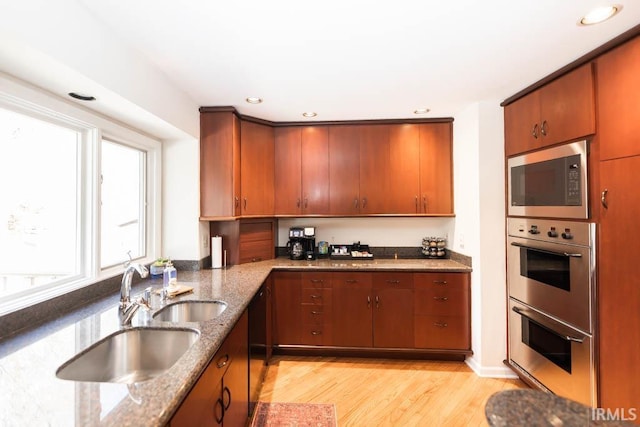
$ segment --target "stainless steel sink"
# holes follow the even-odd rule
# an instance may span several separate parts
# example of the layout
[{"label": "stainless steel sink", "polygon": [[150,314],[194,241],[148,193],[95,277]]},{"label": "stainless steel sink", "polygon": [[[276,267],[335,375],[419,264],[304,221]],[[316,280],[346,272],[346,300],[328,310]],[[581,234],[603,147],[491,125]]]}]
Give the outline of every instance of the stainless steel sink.
[{"label": "stainless steel sink", "polygon": [[206,321],[215,318],[224,312],[227,307],[227,303],[223,301],[216,301],[182,301],[167,305],[155,313],[153,316],[155,320],[173,322],[173,323]]},{"label": "stainless steel sink", "polygon": [[145,381],[160,375],[173,366],[178,360],[197,340],[200,334],[196,329],[140,328],[134,328],[120,331],[107,337],[75,356],[60,367],[55,374],[58,378],[77,381],[127,383],[132,383]]}]

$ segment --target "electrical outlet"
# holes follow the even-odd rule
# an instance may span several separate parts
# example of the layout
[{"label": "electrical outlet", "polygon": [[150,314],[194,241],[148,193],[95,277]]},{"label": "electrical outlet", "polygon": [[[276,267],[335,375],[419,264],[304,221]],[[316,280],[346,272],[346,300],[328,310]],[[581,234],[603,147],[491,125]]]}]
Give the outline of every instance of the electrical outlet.
[{"label": "electrical outlet", "polygon": [[465,245],[464,236],[463,234],[460,234],[458,240],[458,245],[460,249],[464,249]]}]

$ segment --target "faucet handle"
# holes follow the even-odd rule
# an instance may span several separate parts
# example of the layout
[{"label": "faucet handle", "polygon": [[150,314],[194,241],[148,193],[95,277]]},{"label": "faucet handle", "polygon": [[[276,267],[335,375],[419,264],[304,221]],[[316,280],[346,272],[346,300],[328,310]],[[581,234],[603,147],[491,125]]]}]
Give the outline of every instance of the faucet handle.
[{"label": "faucet handle", "polygon": [[140,303],[150,309],[151,303],[151,299],[152,287],[147,287],[142,294]]}]

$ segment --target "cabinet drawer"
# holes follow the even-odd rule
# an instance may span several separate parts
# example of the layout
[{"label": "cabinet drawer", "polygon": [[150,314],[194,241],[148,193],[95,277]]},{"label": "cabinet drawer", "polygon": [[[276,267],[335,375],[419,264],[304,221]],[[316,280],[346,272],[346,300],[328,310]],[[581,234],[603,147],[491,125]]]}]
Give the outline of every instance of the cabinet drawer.
[{"label": "cabinet drawer", "polygon": [[453,349],[468,350],[470,347],[470,331],[468,318],[460,316],[424,316],[420,315],[415,317],[415,344],[416,348],[434,349]]},{"label": "cabinet drawer", "polygon": [[300,341],[302,345],[327,345],[331,342],[330,332],[330,328],[326,327],[322,325],[304,325],[301,331]]},{"label": "cabinet drawer", "polygon": [[258,241],[240,242],[240,247],[239,251],[240,255],[240,263],[255,262],[274,258],[275,250],[270,240],[268,241]]},{"label": "cabinet drawer", "polygon": [[302,272],[302,284],[304,288],[320,289],[324,288],[331,287],[331,272]]},{"label": "cabinet drawer", "polygon": [[245,242],[266,240],[273,241],[273,223],[269,221],[270,222],[244,222],[240,224],[240,243]]},{"label": "cabinet drawer", "polygon": [[467,289],[469,281],[469,273],[414,273],[414,281],[415,289],[456,289],[463,290]]},{"label": "cabinet drawer", "polygon": [[379,273],[373,273],[373,283],[374,289],[387,288],[391,287],[401,289],[413,289],[414,285],[414,274],[406,272],[385,272]]},{"label": "cabinet drawer", "polygon": [[417,289],[414,293],[415,297],[414,302],[414,311],[416,315],[434,315],[457,316],[462,316],[466,315],[469,309],[469,296],[467,290],[454,289],[443,287],[440,289]]},{"label": "cabinet drawer", "polygon": [[301,304],[302,318],[302,323],[308,325],[320,325],[326,322],[329,322],[332,314],[331,305],[323,305]]},{"label": "cabinet drawer", "polygon": [[345,285],[350,286],[355,288],[366,287],[370,287],[372,283],[372,274],[364,272],[334,272],[331,277],[331,284]]},{"label": "cabinet drawer", "polygon": [[332,296],[331,289],[322,289],[302,288],[302,304],[308,304],[317,306],[320,305],[330,305]]}]

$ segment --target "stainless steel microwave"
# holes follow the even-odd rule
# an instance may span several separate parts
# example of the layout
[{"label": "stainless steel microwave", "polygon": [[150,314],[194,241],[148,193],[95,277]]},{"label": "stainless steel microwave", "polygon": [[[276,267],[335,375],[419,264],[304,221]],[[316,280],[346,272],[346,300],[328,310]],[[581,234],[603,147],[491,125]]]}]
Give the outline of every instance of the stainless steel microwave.
[{"label": "stainless steel microwave", "polygon": [[508,216],[540,217],[576,219],[589,219],[587,175],[587,152],[588,144],[587,140],[582,140],[509,158],[507,162],[508,170]]}]

